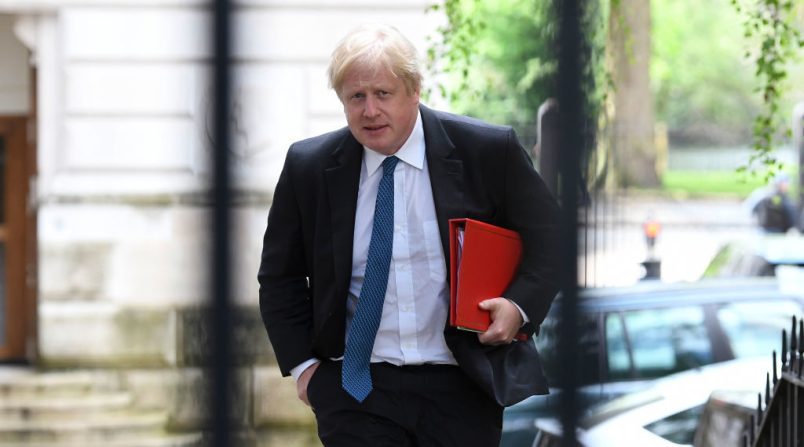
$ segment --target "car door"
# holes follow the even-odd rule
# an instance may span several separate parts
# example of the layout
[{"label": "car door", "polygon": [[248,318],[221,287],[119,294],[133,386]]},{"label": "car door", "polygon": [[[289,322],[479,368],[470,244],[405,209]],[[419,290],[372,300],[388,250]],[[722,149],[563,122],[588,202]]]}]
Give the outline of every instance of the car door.
[{"label": "car door", "polygon": [[702,306],[696,305],[679,306],[626,310],[606,314],[604,323],[606,354],[606,381],[612,382],[619,381],[657,378],[696,367],[712,363],[719,360],[713,350],[709,317]]}]

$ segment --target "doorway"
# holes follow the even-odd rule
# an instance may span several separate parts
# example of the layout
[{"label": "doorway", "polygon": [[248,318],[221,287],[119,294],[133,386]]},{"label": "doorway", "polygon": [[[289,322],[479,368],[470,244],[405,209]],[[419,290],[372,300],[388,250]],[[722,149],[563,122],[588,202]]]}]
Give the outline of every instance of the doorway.
[{"label": "doorway", "polygon": [[32,177],[34,162],[28,136],[29,118],[24,116],[0,116],[0,362],[24,362],[32,359],[35,342],[35,307],[31,300],[35,300],[35,246],[33,236],[35,228],[35,208],[30,198],[30,181]]}]

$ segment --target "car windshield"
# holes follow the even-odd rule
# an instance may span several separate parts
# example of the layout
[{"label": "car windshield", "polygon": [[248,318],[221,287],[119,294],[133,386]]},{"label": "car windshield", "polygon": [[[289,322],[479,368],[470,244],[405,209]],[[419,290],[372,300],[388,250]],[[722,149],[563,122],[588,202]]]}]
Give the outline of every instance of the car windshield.
[{"label": "car windshield", "polygon": [[791,317],[801,312],[799,305],[791,301],[769,301],[744,302],[724,304],[717,309],[717,316],[727,337],[732,351],[737,358],[768,355],[769,348],[781,343],[780,336],[782,329],[790,329]]}]

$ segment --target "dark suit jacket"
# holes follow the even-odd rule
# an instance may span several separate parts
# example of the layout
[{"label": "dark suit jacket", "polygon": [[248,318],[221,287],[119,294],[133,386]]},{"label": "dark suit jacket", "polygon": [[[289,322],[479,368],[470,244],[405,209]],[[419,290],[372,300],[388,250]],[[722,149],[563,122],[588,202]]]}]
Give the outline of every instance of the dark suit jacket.
[{"label": "dark suit jacket", "polygon": [[[290,148],[275,191],[266,229],[259,275],[261,313],[283,375],[308,358],[332,358],[343,356],[345,339],[346,302],[351,274],[354,220],[363,148],[346,127],[339,130],[295,143]],[[520,269],[504,295],[519,305],[532,321],[525,330],[532,331],[542,322],[557,291],[557,206],[511,128],[491,125],[472,119],[436,111],[420,106],[425,138],[426,154],[445,259],[449,262],[448,219],[469,217],[518,231],[522,237],[525,251]],[[446,327],[445,338],[461,368],[503,406],[531,395],[548,392],[534,345],[531,341],[496,347],[480,345],[475,334]]]}]

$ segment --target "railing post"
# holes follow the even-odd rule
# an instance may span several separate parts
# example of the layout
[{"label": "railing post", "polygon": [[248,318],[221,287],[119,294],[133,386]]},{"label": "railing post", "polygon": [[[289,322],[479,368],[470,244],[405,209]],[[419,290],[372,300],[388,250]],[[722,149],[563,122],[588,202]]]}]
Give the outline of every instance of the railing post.
[{"label": "railing post", "polygon": [[558,346],[561,364],[567,369],[561,378],[560,417],[563,433],[562,446],[577,446],[576,430],[581,412],[581,403],[577,394],[579,371],[583,366],[579,361],[578,322],[579,318],[578,301],[578,210],[579,196],[578,191],[581,155],[588,145],[584,133],[580,131],[585,123],[585,112],[583,76],[589,66],[585,51],[585,35],[581,26],[586,3],[575,0],[553,1],[557,15],[558,39],[557,44],[558,66],[556,78],[557,101],[561,109],[558,121],[558,138],[561,148],[559,152],[558,164],[560,172],[561,234],[562,255],[560,259],[561,270],[560,279],[563,303],[561,307]]},{"label": "railing post", "polygon": [[804,218],[802,218],[804,214],[804,102],[800,102],[794,107],[792,121],[792,129],[794,145],[797,151],[799,168],[798,179],[798,198],[797,202],[798,218],[798,228],[804,231]]},{"label": "railing post", "polygon": [[231,195],[230,155],[231,145],[230,121],[231,57],[232,34],[231,21],[231,0],[212,0],[212,29],[214,96],[214,110],[211,197],[212,201],[211,220],[211,232],[212,248],[209,266],[211,279],[211,299],[208,323],[211,335],[211,351],[207,360],[211,378],[211,386],[209,397],[211,428],[210,447],[227,447],[233,445],[230,436],[232,375],[230,367],[232,355],[231,348],[231,305],[229,301],[231,282],[231,243],[230,239],[231,217],[230,213]]}]

